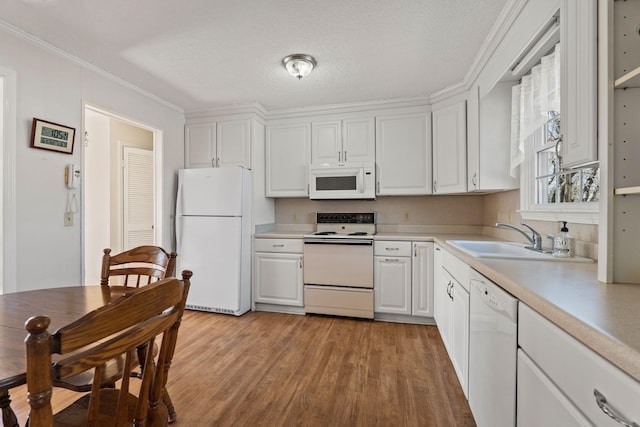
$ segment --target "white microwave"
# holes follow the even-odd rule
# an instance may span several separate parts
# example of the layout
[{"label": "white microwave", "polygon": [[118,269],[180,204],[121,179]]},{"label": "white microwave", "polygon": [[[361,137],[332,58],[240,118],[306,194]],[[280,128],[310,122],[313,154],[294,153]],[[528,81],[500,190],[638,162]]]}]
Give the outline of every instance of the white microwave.
[{"label": "white microwave", "polygon": [[310,199],[375,199],[375,163],[367,163],[345,164],[340,167],[311,165],[310,169],[309,190]]}]

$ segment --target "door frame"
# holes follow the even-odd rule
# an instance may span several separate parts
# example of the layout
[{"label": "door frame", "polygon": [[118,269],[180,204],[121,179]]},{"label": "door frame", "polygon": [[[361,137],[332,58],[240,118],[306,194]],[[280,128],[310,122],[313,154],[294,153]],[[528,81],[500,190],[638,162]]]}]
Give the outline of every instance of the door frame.
[{"label": "door frame", "polygon": [[[153,135],[154,179],[154,242],[162,242],[163,219],[163,199],[162,195],[163,169],[162,146],[163,148],[163,131],[136,119],[121,114],[99,106],[93,103],[83,101],[82,110],[82,140],[81,148],[82,152],[81,165],[81,182],[84,183],[85,175],[86,154],[87,138],[85,134],[86,130],[86,121],[85,114],[87,109],[111,119],[116,119],[131,125],[137,127],[150,131]],[[81,198],[82,202],[81,217],[81,282],[87,285],[86,270],[86,232],[85,228],[86,220],[86,196],[85,198],[86,185],[81,185]],[[96,279],[91,279],[90,283],[95,283]],[[101,256],[99,253],[91,256]]]},{"label": "door frame", "polygon": [[3,169],[0,175],[0,225],[0,294],[17,292],[17,264],[16,255],[17,237],[16,226],[17,222],[16,193],[16,159],[17,111],[17,71],[0,66],[0,82],[3,86],[1,97],[3,105],[0,109],[1,116],[0,121],[0,163]]}]

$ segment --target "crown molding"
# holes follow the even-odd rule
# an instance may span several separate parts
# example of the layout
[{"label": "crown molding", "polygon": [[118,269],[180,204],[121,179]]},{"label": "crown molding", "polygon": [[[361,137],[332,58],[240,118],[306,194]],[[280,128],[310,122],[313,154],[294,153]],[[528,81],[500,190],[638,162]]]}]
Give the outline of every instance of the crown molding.
[{"label": "crown molding", "polygon": [[316,106],[284,109],[269,111],[267,118],[271,120],[295,118],[302,117],[341,114],[351,113],[365,111],[381,110],[395,108],[422,107],[429,107],[430,102],[428,97],[414,97],[410,98],[396,98],[339,104],[332,104]]},{"label": "crown molding", "polygon": [[219,116],[256,116],[261,119],[264,120],[269,113],[260,103],[256,102],[255,103],[224,106],[214,106],[190,109],[185,112],[185,120],[194,120],[214,117]]},{"label": "crown molding", "polygon": [[179,113],[184,113],[184,109],[145,90],[98,67],[73,55],[72,54],[49,43],[1,19],[0,20],[0,29],[18,38],[43,49],[76,65],[91,71],[103,77],[129,89]]}]

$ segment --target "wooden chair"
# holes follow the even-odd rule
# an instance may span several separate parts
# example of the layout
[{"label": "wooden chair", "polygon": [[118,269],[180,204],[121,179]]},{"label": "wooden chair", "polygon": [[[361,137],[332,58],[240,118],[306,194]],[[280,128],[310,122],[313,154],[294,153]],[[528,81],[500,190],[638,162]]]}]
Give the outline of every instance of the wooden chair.
[{"label": "wooden chair", "polygon": [[[31,408],[28,423],[29,427],[76,426],[166,426],[168,422],[168,411],[162,400],[162,395],[175,349],[178,331],[190,285],[191,271],[184,271],[182,282],[175,278],[164,279],[143,288],[137,292],[127,293],[51,334],[47,330],[51,320],[45,316],[33,316],[24,324],[28,332],[26,340],[28,401]],[[150,349],[157,338],[161,343],[156,361],[151,352],[147,352],[138,395],[133,394],[129,389],[131,363],[124,363],[124,374],[119,388],[102,388],[99,378],[107,362],[114,358],[123,357],[128,362],[137,357],[137,349],[146,344]],[[61,380],[95,368],[94,383],[90,392],[56,414],[52,410],[51,401],[54,380]],[[52,354],[57,354],[56,362],[52,364]]]},{"label": "wooden chair", "polygon": [[[105,248],[102,261],[101,278],[101,285],[110,286],[112,294],[117,294],[122,288],[140,288],[161,279],[174,276],[177,255],[175,252],[167,253],[162,247],[146,245],[133,248],[112,256],[110,248]],[[168,392],[163,390],[163,400],[169,411],[169,423],[176,421],[177,415]],[[110,363],[105,372],[105,381],[108,382],[119,378],[119,364]],[[139,366],[143,367],[146,346],[139,349]],[[120,286],[110,283],[110,278],[120,279]],[[81,383],[83,379],[75,379]]]},{"label": "wooden chair", "polygon": [[168,253],[160,247],[156,246],[140,246],[112,256],[109,248],[104,249],[101,274],[101,285],[109,285],[110,277],[117,277],[121,278],[123,287],[133,287],[137,288],[167,277],[173,277],[175,273],[175,265],[177,254],[174,252]]}]

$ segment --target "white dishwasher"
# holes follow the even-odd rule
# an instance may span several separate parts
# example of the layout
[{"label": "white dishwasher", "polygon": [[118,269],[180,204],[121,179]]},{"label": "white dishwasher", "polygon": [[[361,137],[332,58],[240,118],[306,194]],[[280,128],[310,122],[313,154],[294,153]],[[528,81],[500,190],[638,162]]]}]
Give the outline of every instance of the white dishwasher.
[{"label": "white dishwasher", "polygon": [[470,284],[469,388],[469,404],[478,427],[514,427],[516,420],[516,372],[517,350],[517,314],[518,300],[474,270],[470,270]]}]

